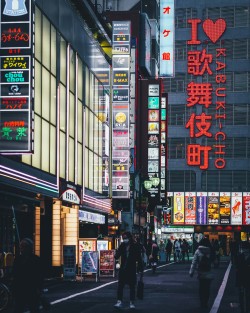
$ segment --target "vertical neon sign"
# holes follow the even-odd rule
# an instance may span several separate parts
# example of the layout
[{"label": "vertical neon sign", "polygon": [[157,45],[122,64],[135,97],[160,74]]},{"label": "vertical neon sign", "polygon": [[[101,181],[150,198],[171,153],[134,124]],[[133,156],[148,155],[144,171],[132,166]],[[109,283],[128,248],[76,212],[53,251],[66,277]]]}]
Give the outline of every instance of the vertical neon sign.
[{"label": "vertical neon sign", "polygon": [[[187,87],[187,94],[188,96],[186,106],[189,108],[197,105],[201,105],[204,112],[199,115],[192,113],[186,124],[186,129],[189,129],[189,134],[191,138],[214,138],[215,144],[212,146],[197,144],[190,144],[187,148],[187,164],[191,166],[197,166],[202,170],[208,169],[209,165],[209,156],[212,152],[216,155],[214,166],[218,169],[224,168],[226,164],[224,157],[225,153],[225,145],[226,135],[223,129],[226,117],[226,76],[224,72],[226,65],[225,61],[226,57],[226,49],[222,47],[220,48],[211,49],[212,53],[208,53],[206,49],[193,50],[188,52],[187,59],[187,66],[188,74],[202,78],[206,75],[215,77],[215,84],[204,82],[198,83],[191,81]],[[214,22],[208,19],[202,23],[203,31],[214,45],[222,36],[226,29],[226,23],[224,19],[219,19]],[[198,26],[203,22],[199,19],[191,19],[187,21],[191,26],[191,39],[186,42],[196,48],[202,44],[198,37]],[[215,116],[206,113],[215,106]],[[214,134],[211,129],[214,119],[217,128]],[[213,63],[215,63],[215,73],[212,69]],[[213,103],[213,95],[215,99],[215,103]]]}]

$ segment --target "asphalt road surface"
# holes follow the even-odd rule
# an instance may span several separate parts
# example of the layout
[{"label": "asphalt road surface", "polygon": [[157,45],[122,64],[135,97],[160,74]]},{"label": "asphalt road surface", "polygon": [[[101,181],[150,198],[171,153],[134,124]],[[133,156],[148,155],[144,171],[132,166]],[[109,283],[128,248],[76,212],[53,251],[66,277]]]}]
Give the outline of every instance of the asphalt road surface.
[{"label": "asphalt road surface", "polygon": [[[125,286],[124,295],[124,308],[120,309],[113,308],[116,301],[117,277],[101,277],[100,281],[96,282],[95,278],[87,277],[81,281],[63,281],[55,280],[47,281],[48,292],[46,294],[50,300],[52,305],[49,312],[54,313],[104,313],[133,311],[144,313],[156,313],[160,312],[179,313],[240,313],[238,302],[238,294],[235,285],[235,277],[234,266],[225,257],[219,268],[213,269],[214,277],[211,287],[211,294],[209,302],[209,307],[206,309],[200,309],[198,294],[198,282],[196,276],[190,279],[189,274],[190,263],[181,263],[159,264],[155,274],[152,273],[151,269],[146,269],[144,273],[144,279],[145,287],[143,300],[136,299],[136,310],[129,310],[129,289]],[[9,309],[7,313],[12,312]]]}]

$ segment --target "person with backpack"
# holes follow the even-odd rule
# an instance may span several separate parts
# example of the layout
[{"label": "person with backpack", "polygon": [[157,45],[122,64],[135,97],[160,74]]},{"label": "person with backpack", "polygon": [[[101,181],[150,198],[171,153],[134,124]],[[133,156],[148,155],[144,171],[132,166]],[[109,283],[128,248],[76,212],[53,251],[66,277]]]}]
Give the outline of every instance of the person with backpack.
[{"label": "person with backpack", "polygon": [[193,277],[195,271],[197,271],[199,283],[199,292],[200,304],[202,308],[206,308],[208,305],[209,298],[210,294],[210,288],[211,282],[213,277],[211,271],[211,251],[210,242],[208,238],[203,238],[200,242],[198,247],[194,254],[194,255],[190,269],[189,273],[190,277]]}]

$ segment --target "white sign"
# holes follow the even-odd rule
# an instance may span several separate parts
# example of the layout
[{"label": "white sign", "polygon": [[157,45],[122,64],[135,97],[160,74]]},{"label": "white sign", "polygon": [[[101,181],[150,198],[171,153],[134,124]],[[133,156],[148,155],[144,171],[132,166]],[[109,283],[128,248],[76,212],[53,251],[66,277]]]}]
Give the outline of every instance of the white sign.
[{"label": "white sign", "polygon": [[76,192],[74,190],[70,189],[66,190],[62,195],[62,200],[65,201],[76,204],[80,204],[80,199]]},{"label": "white sign", "polygon": [[160,3],[160,77],[174,77],[174,40],[175,24],[174,13],[175,9],[174,4],[174,0],[161,0]]}]

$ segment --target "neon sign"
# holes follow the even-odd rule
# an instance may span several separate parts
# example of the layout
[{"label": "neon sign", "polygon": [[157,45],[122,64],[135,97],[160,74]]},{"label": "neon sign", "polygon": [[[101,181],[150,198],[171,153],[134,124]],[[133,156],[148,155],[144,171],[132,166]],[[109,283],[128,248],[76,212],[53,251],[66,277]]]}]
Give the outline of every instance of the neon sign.
[{"label": "neon sign", "polygon": [[[213,53],[207,53],[206,49],[189,51],[187,57],[187,70],[188,74],[198,77],[205,77],[203,75],[214,76],[215,80],[215,84],[203,82],[202,83],[190,82],[187,87],[187,94],[188,96],[186,104],[187,108],[199,105],[203,106],[208,111],[214,106],[216,112],[214,116],[203,112],[200,115],[192,114],[186,124],[186,129],[189,129],[190,138],[214,138],[215,142],[213,146],[208,146],[197,144],[190,144],[187,148],[187,164],[191,166],[198,166],[202,170],[208,169],[209,165],[209,155],[213,152],[215,156],[214,166],[218,169],[222,169],[226,166],[225,153],[225,145],[226,135],[223,129],[226,118],[226,75],[224,74],[226,54],[226,48],[214,48]],[[202,24],[203,31],[213,44],[218,41],[226,30],[226,24],[225,20],[221,19],[214,21],[207,19]],[[200,45],[201,43],[198,37],[198,26],[203,22],[199,19],[191,19],[187,21],[191,26],[191,40],[186,41],[188,45]],[[216,127],[215,134],[211,130],[213,120],[216,121]],[[212,63],[215,63],[215,72],[212,71]],[[215,103],[213,103],[213,98],[215,98]]]}]

